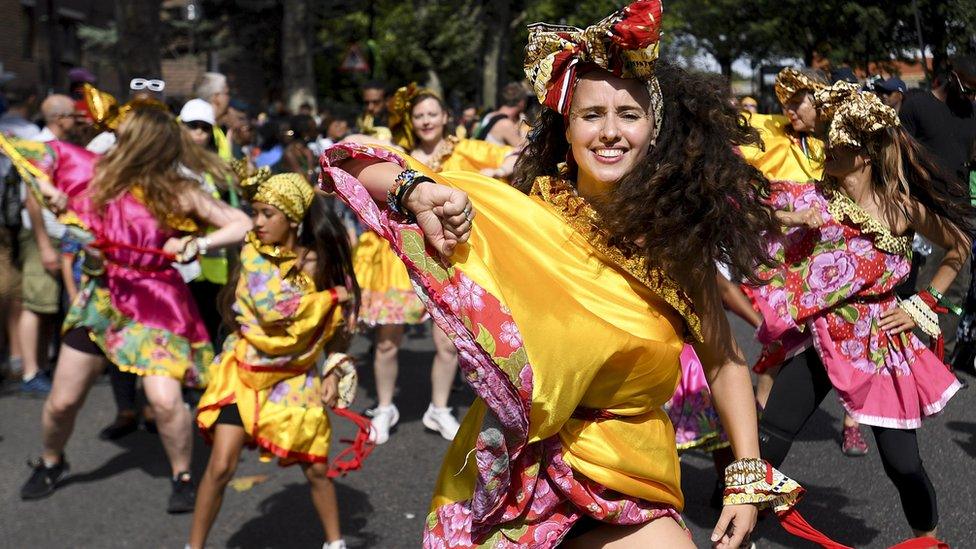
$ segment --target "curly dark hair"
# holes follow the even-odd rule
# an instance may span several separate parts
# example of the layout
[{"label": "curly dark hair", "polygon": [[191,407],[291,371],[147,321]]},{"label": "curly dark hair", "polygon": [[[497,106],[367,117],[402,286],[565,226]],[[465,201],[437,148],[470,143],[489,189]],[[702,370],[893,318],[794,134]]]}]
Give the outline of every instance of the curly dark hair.
[{"label": "curly dark hair", "polygon": [[[664,101],[660,131],[655,145],[641,162],[619,181],[607,197],[594,204],[615,244],[625,243],[647,259],[649,268],[661,268],[689,289],[714,275],[716,260],[727,264],[734,276],[759,284],[755,274],[758,266],[771,264],[772,260],[767,251],[767,235],[780,231],[771,209],[763,202],[769,193],[769,183],[759,171],[747,164],[737,152],[736,146],[761,144],[759,135],[730,102],[727,82],[717,76],[687,71],[668,62],[659,61],[656,70]],[[512,184],[524,192],[529,191],[536,176],[559,176],[558,164],[565,160],[570,149],[565,137],[565,123],[562,115],[547,108],[529,135],[529,141],[516,166]]]}]

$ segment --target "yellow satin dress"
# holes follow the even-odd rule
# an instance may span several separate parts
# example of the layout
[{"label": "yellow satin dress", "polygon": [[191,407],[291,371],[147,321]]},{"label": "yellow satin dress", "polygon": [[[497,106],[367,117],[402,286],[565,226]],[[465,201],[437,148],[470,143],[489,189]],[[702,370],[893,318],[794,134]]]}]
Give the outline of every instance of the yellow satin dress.
[{"label": "yellow satin dress", "polygon": [[[365,326],[416,324],[426,320],[426,312],[422,304],[415,294],[406,269],[403,264],[392,251],[387,243],[371,231],[365,231],[359,238],[355,251],[353,265],[355,274],[362,293],[362,303],[359,320]],[[511,147],[497,145],[483,141],[466,139],[458,140],[452,138],[449,142],[454,146],[446,148],[443,155],[436,160],[435,171],[465,171],[478,172],[482,169],[497,169],[512,151]]]},{"label": "yellow satin dress", "polygon": [[[683,504],[674,431],[662,405],[671,398],[680,375],[679,356],[683,347],[685,330],[682,317],[664,298],[673,299],[673,288],[653,291],[595,247],[573,225],[582,220],[573,217],[574,205],[566,202],[567,187],[556,190],[539,185],[531,197],[500,182],[476,175],[453,172],[437,180],[466,191],[478,213],[468,246],[455,254],[451,263],[510,309],[525,347],[533,377],[529,443],[557,435],[562,445],[562,457],[573,470],[611,489],[643,500],[668,504],[680,509]],[[464,458],[472,450],[484,417],[485,406],[479,399],[467,414],[443,464],[431,507],[471,498],[477,468]],[[618,420],[588,421],[571,417],[578,407],[602,410],[624,417]]]},{"label": "yellow satin dress", "polygon": [[250,232],[240,254],[241,274],[236,291],[235,311],[240,328],[226,340],[221,354],[210,369],[211,380],[198,405],[197,423],[206,438],[210,438],[221,409],[226,406],[236,406],[251,443],[260,448],[265,461],[277,456],[281,464],[327,462],[331,429],[328,415],[321,399],[321,380],[316,363],[342,319],[341,308],[330,291],[316,291],[313,281],[300,267],[294,254],[262,243]]},{"label": "yellow satin dress", "polygon": [[819,180],[822,176],[825,151],[823,142],[811,136],[806,136],[806,151],[804,151],[803,144],[795,135],[787,118],[781,115],[750,114],[749,118],[750,124],[759,131],[765,149],[755,146],[743,146],[739,148],[747,162],[762,172],[765,177],[772,182],[783,181],[802,183]]}]

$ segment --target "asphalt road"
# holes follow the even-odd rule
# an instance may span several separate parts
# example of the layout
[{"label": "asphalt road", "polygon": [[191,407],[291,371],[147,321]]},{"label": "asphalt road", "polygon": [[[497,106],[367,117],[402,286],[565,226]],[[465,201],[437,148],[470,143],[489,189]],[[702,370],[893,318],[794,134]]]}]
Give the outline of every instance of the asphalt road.
[{"label": "asphalt road", "polygon": [[[169,469],[157,436],[141,431],[114,443],[99,441],[96,433],[115,416],[108,380],[103,379],[93,388],[66,451],[73,471],[52,497],[36,502],[21,502],[17,491],[29,472],[24,460],[39,453],[39,419],[43,401],[17,396],[9,382],[0,389],[0,548],[97,547],[181,548],[187,539],[190,516],[169,516],[163,511],[169,492]],[[404,548],[419,547],[424,516],[441,458],[449,443],[423,429],[420,420],[429,398],[429,366],[434,350],[428,337],[410,337],[401,353],[400,391],[396,400],[403,417],[389,442],[373,452],[363,469],[337,482],[343,530],[350,547]],[[844,458],[839,449],[840,406],[831,397],[813,417],[782,469],[810,491],[799,508],[809,521],[838,540],[856,547],[886,547],[910,536],[894,489],[883,473],[876,451],[863,458]],[[229,488],[209,542],[212,547],[267,548],[321,548],[322,535],[300,470],[259,462],[256,453],[244,452],[237,478],[260,481],[242,492]],[[961,391],[942,415],[925,424],[920,434],[923,456],[939,497],[942,535],[955,547],[976,547],[976,416],[976,388]],[[699,547],[709,547],[708,535],[718,514],[707,505],[715,477],[709,456],[692,452],[682,456],[682,469],[686,506],[683,515]],[[809,547],[788,535],[771,519],[760,523],[758,547]],[[361,395],[353,407],[359,411],[372,404],[370,367],[361,367]],[[198,437],[194,449],[194,474],[201,475],[209,450]],[[452,394],[452,402],[462,413],[473,396],[465,390]],[[352,349],[368,365],[368,342],[359,338]],[[351,434],[347,425],[339,421],[339,436]],[[737,331],[746,343],[748,332],[738,323]]]}]

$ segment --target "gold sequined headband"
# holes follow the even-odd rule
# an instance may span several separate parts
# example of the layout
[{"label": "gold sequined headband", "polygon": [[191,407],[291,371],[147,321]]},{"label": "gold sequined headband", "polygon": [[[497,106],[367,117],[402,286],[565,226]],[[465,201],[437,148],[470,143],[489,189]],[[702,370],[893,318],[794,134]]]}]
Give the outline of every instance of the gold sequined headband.
[{"label": "gold sequined headband", "polygon": [[286,173],[273,175],[267,166],[253,170],[244,159],[233,162],[232,166],[235,172],[241,180],[240,187],[245,196],[252,202],[259,202],[271,205],[283,212],[286,217],[295,222],[301,222],[314,197],[314,190],[304,176],[294,173]]},{"label": "gold sequined headband", "polygon": [[896,110],[886,105],[873,93],[860,91],[856,85],[845,82],[838,82],[815,93],[814,99],[818,112],[825,119],[829,120],[828,146],[846,145],[857,148],[864,146],[865,140],[875,133],[885,129],[898,127],[901,123]]},{"label": "gold sequined headband", "polygon": [[787,67],[780,71],[776,77],[775,86],[775,93],[781,105],[785,105],[789,101],[792,96],[801,91],[807,91],[814,93],[828,86],[827,84],[812,78],[796,69],[791,67]]}]

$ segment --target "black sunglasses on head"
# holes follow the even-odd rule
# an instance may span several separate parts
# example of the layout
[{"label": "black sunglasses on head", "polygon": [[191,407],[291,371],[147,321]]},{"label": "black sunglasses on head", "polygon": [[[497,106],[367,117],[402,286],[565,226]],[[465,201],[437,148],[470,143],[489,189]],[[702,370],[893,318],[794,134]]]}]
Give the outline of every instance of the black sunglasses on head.
[{"label": "black sunglasses on head", "polygon": [[194,130],[202,130],[206,132],[211,132],[213,127],[212,125],[206,122],[202,121],[189,121],[184,123],[189,129]]}]

